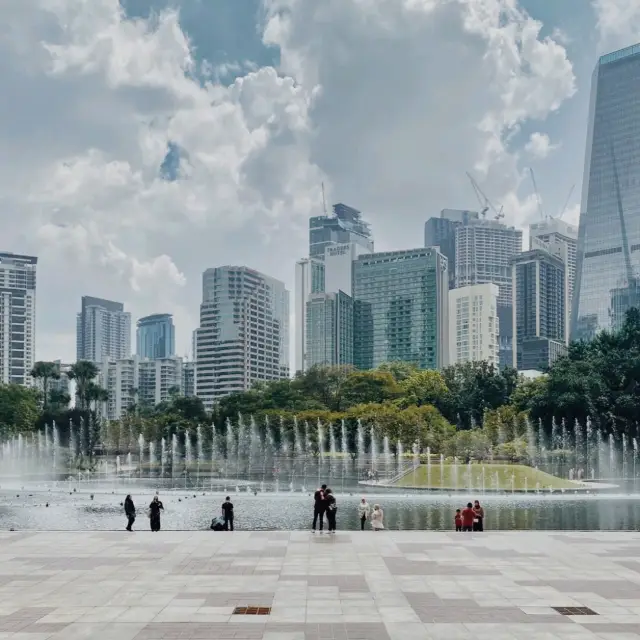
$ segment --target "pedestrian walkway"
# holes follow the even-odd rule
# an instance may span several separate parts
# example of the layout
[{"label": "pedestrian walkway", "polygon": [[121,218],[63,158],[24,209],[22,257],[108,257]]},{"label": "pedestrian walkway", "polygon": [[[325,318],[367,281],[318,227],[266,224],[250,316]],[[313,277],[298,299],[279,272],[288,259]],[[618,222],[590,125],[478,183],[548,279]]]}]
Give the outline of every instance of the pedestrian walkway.
[{"label": "pedestrian walkway", "polygon": [[156,535],[149,532],[43,533],[0,532],[0,639],[41,640],[162,640],[172,638],[192,639],[345,640],[456,640],[476,638],[571,640],[640,638],[640,533],[571,533],[515,532],[474,534],[417,532],[339,532],[334,536],[297,532],[185,532],[163,531]]}]

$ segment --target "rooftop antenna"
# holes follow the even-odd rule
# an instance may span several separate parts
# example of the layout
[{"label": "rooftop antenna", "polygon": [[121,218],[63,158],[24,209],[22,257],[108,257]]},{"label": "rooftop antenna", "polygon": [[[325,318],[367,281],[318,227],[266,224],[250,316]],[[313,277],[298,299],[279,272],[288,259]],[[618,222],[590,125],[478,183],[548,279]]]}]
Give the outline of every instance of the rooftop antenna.
[{"label": "rooftop antenna", "polygon": [[321,185],[322,191],[322,195],[323,207],[324,215],[327,216],[327,209],[326,204],[325,191],[324,182],[322,182]]}]

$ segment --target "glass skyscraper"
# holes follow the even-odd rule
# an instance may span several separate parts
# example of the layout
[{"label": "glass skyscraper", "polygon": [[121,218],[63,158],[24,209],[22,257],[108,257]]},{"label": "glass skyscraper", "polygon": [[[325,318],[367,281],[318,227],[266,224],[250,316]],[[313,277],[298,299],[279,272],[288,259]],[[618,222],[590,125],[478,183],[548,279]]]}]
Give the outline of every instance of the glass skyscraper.
[{"label": "glass skyscraper", "polygon": [[323,293],[311,295],[307,303],[307,312],[306,316],[307,328],[307,364],[310,368],[315,365],[327,366],[353,364],[353,302],[351,297],[342,291],[335,293]]},{"label": "glass skyscraper", "polygon": [[640,44],[601,57],[593,74],[576,266],[576,277],[571,318],[571,338],[576,339],[590,339],[600,329],[614,329],[620,325],[627,310],[640,302],[638,273],[640,265]]},{"label": "glass skyscraper", "polygon": [[353,263],[354,333],[354,365],[361,370],[373,369],[386,362],[401,361],[413,363],[421,368],[430,369],[440,368],[448,363],[448,273],[446,257],[435,248],[425,248],[412,250],[362,255]]},{"label": "glass skyscraper", "polygon": [[353,243],[359,245],[369,252],[373,252],[374,248],[370,225],[361,217],[361,212],[344,204],[340,203],[333,206],[333,216],[314,216],[309,219],[309,256],[324,259],[325,249],[333,245]]},{"label": "glass skyscraper", "polygon": [[137,355],[142,358],[151,359],[172,358],[175,354],[175,330],[171,314],[155,314],[138,320],[137,325],[136,344],[137,342]]}]

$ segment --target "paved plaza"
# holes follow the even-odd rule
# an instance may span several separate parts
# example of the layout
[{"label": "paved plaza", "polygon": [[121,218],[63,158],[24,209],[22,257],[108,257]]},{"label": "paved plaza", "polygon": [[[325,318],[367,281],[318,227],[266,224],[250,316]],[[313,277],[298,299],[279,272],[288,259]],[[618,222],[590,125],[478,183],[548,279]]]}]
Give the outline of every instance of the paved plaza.
[{"label": "paved plaza", "polygon": [[191,639],[354,640],[492,639],[499,640],[608,638],[614,640],[640,638],[640,533],[566,533],[520,532],[472,534],[419,532],[339,533],[335,536],[296,532],[127,532],[86,533],[0,532],[0,639],[131,640]]}]

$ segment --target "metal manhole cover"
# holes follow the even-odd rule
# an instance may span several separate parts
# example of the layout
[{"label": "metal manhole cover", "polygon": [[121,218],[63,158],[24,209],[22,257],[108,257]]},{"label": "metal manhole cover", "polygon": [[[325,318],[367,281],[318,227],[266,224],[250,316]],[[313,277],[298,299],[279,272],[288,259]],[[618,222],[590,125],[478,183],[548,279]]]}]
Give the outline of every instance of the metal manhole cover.
[{"label": "metal manhole cover", "polygon": [[569,616],[594,616],[599,614],[587,607],[551,607],[556,611],[562,615]]},{"label": "metal manhole cover", "polygon": [[271,607],[244,606],[246,607],[236,607],[233,612],[233,615],[270,615],[271,611]]}]

